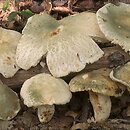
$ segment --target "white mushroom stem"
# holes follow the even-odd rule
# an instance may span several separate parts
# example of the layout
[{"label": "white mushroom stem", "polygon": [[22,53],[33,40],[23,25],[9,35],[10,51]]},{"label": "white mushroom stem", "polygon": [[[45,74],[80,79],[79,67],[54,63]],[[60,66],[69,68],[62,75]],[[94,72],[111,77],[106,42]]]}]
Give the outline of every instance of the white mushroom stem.
[{"label": "white mushroom stem", "polygon": [[52,118],[54,114],[55,110],[55,109],[54,105],[41,105],[43,106],[39,106],[38,109],[38,116],[39,120],[41,123],[45,123],[49,122]]},{"label": "white mushroom stem", "polygon": [[106,120],[109,116],[111,111],[111,101],[109,96],[107,96],[97,93],[95,93],[91,91],[89,91],[89,95],[90,101],[93,107],[95,120],[97,122]]}]

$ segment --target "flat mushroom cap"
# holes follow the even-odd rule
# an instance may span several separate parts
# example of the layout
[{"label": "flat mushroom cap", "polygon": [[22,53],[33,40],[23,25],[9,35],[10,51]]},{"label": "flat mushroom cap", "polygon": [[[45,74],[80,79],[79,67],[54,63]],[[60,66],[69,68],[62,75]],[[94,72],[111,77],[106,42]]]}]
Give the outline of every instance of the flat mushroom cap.
[{"label": "flat mushroom cap", "polygon": [[127,86],[127,87],[130,92],[130,62],[126,63],[126,64],[116,68],[111,71],[110,76],[111,79],[120,83],[125,84],[123,85]]},{"label": "flat mushroom cap", "polygon": [[[63,24],[67,24],[68,27],[75,30],[76,27],[77,29],[82,31],[84,30],[87,34],[89,36],[93,38],[105,40],[103,41],[107,41],[106,37],[105,36],[101,31],[98,24],[96,17],[96,14],[91,12],[81,12],[83,13],[79,13],[77,16],[77,14],[73,15],[71,15],[68,17],[66,17],[60,20],[61,23]],[[85,20],[82,20],[83,19]]]},{"label": "flat mushroom cap", "polygon": [[5,85],[0,81],[0,119],[3,120],[9,120],[15,117],[19,111],[20,110],[20,106],[19,99],[16,93],[8,87]]},{"label": "flat mushroom cap", "polygon": [[17,72],[19,68],[16,63],[15,58],[16,52],[16,48],[20,38],[21,38],[21,34],[15,31],[11,30],[3,29],[1,26],[0,29],[0,45],[1,43],[0,50],[0,72],[3,76],[7,78],[11,77]]},{"label": "flat mushroom cap", "polygon": [[[43,55],[47,54],[47,64],[49,69],[53,76],[58,77],[66,76],[67,75],[71,72],[76,72],[80,71],[85,67],[86,63],[92,63],[98,60],[103,54],[103,52],[98,46],[89,36],[88,29],[88,25],[87,21],[89,13],[78,14],[73,16],[74,17],[70,16],[70,18],[66,18],[60,21],[58,21],[53,18],[45,13],[39,15],[35,15],[29,19],[23,31],[23,35],[18,45],[16,54],[17,58],[16,60],[18,65],[22,68],[27,70],[28,69],[32,66],[36,66],[39,62]],[[82,18],[82,23],[80,26],[79,24],[81,21]],[[69,20],[70,26],[68,23]],[[71,19],[72,17],[72,21],[71,23]],[[75,23],[74,25],[72,24]]]},{"label": "flat mushroom cap", "polygon": [[69,102],[72,96],[71,92],[69,91],[69,87],[66,82],[61,79],[57,78],[55,78],[49,74],[41,73],[43,74],[39,74],[25,81],[21,89],[21,93],[20,91],[21,96],[24,100],[24,104],[28,106],[29,107],[36,107],[47,104],[49,105],[58,104],[65,104]]},{"label": "flat mushroom cap", "polygon": [[88,90],[95,92],[95,93],[99,93],[107,96],[118,96],[122,95],[123,91],[124,93],[125,88],[122,86],[117,84],[109,78],[109,73],[112,71],[109,69],[101,68],[103,69],[94,70],[85,74],[82,74],[75,77],[70,81],[69,86],[70,86],[70,90],[73,92],[84,91],[90,91]]},{"label": "flat mushroom cap", "polygon": [[119,6],[117,6],[113,4],[109,3],[104,6],[97,11],[97,18],[99,26],[101,30],[104,34],[108,40],[112,41],[112,43],[117,44],[119,44],[126,52],[129,51],[130,51],[130,20],[130,5],[122,3],[119,3]]}]

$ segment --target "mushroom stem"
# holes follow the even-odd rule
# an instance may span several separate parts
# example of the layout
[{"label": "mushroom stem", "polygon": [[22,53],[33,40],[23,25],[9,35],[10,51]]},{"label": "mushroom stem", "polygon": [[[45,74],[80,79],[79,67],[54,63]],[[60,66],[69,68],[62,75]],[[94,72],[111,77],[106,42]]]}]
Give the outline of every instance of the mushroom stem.
[{"label": "mushroom stem", "polygon": [[106,120],[109,116],[111,111],[111,101],[109,96],[106,96],[102,94],[95,93],[91,91],[89,91],[89,95],[90,101],[93,107],[95,120],[97,122]]},{"label": "mushroom stem", "polygon": [[49,122],[52,118],[54,114],[55,110],[55,109],[54,105],[41,105],[43,106],[39,106],[37,111],[39,120],[41,123],[45,123]]}]

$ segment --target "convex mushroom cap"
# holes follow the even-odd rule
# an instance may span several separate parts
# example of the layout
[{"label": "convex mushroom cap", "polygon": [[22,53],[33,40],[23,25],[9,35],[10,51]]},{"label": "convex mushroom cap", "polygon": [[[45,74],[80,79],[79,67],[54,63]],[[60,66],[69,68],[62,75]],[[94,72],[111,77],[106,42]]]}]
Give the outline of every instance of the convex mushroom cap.
[{"label": "convex mushroom cap", "polygon": [[18,96],[15,92],[8,87],[0,81],[0,119],[3,120],[9,120],[15,117],[19,111],[20,109],[20,104]]},{"label": "convex mushroom cap", "polygon": [[130,51],[130,20],[130,6],[129,4],[121,3],[117,6],[113,4],[109,3],[110,4],[107,4],[98,10],[96,16],[97,14],[97,20],[100,28],[102,32],[103,32],[107,39],[111,41],[112,43],[120,45],[126,52],[129,51]]},{"label": "convex mushroom cap", "polygon": [[125,87],[126,85],[128,89],[130,92],[130,62],[126,63],[126,64],[113,69],[110,74],[110,78],[115,81],[125,85]]},{"label": "convex mushroom cap", "polygon": [[109,75],[111,71],[111,69],[104,68],[100,68],[102,69],[94,70],[92,71],[87,73],[78,75],[71,80],[69,84],[70,88],[70,89],[72,92],[83,91],[92,91],[96,93],[100,93],[104,95],[111,96],[117,96],[117,97],[122,95],[125,89],[121,84],[117,84],[117,83],[110,79]]},{"label": "convex mushroom cap", "polygon": [[16,52],[16,48],[20,38],[21,38],[21,34],[15,31],[11,30],[3,29],[1,26],[0,29],[0,72],[4,77],[8,78],[14,76],[15,73],[17,72],[19,68],[16,63],[15,58]]},{"label": "convex mushroom cap", "polygon": [[71,80],[69,84],[70,86],[70,90],[73,92],[85,91],[89,91],[90,100],[92,104],[94,111],[95,121],[101,121],[107,119],[109,117],[111,109],[111,101],[109,96],[120,96],[124,92],[125,88],[121,86],[119,86],[113,81],[109,78],[109,74],[111,70],[109,69],[101,68],[103,69],[94,70],[90,72],[83,74],[81,74],[75,77]]},{"label": "convex mushroom cap", "polygon": [[[94,13],[84,12],[86,13],[81,13],[73,16],[69,16],[59,21],[56,20],[46,13],[40,14],[35,15],[30,18],[29,19],[22,33],[23,33],[22,38],[21,38],[17,48],[16,57],[17,64],[22,68],[26,70],[30,68],[32,66],[36,66],[44,55],[46,54],[46,58],[48,67],[53,76],[58,77],[66,76],[67,75],[71,72],[76,72],[80,71],[85,67],[86,63],[92,63],[98,60],[103,54],[103,52],[98,46],[92,39],[90,36],[104,37],[105,36],[101,33],[97,23],[96,22],[96,16]],[[92,24],[95,27],[91,27]]]},{"label": "convex mushroom cap", "polygon": [[[43,122],[48,122],[52,117],[54,113],[54,108],[53,104],[65,104],[69,102],[72,96],[71,91],[70,93],[69,87],[66,82],[61,79],[57,78],[54,77],[49,74],[41,73],[43,74],[39,74],[25,81],[21,89],[21,90],[20,94],[24,101],[24,104],[28,106],[29,107],[37,107],[38,109],[38,116],[40,121]],[[49,113],[51,114],[48,114],[49,117],[46,117],[48,112]],[[49,105],[51,106],[46,106]],[[46,111],[46,114],[44,114],[45,113]],[[44,115],[41,115],[42,114]]]}]

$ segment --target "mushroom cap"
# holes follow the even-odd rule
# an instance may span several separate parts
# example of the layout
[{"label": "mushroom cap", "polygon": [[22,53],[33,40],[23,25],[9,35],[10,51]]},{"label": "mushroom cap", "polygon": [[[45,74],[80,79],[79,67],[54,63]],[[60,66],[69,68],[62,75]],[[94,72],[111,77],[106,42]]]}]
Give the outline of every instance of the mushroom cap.
[{"label": "mushroom cap", "polygon": [[4,77],[8,78],[14,76],[14,75],[18,70],[19,68],[16,63],[15,58],[16,52],[16,48],[20,38],[21,38],[21,34],[15,31],[4,29],[1,27],[0,28],[0,46],[1,44],[0,49],[0,72]]},{"label": "mushroom cap", "polygon": [[9,120],[15,117],[19,111],[20,110],[20,106],[19,99],[16,93],[0,81],[0,119],[3,120]]},{"label": "mushroom cap", "polygon": [[116,68],[111,71],[110,76],[111,79],[120,83],[124,84],[126,87],[127,85],[127,87],[130,92],[130,75],[129,77],[130,71],[130,62],[126,63],[126,64]]},{"label": "mushroom cap", "polygon": [[51,31],[56,29],[60,24],[53,18],[48,15],[49,14],[44,13],[44,14],[35,15],[29,18],[27,23],[22,32],[22,34],[23,34],[17,47],[16,54],[16,60],[18,65],[22,68],[26,70],[30,68],[32,66],[36,66],[39,62],[43,55],[45,55],[47,52],[47,43],[48,45],[47,38],[48,38]]},{"label": "mushroom cap", "polygon": [[109,74],[111,70],[109,69],[101,68],[103,69],[94,70],[90,72],[83,74],[77,76],[72,79],[69,84],[70,88],[70,89],[72,92],[85,91],[90,91],[88,90],[98,93],[103,94],[109,96],[118,96],[122,95],[123,91],[124,93],[125,88],[122,86],[118,84],[109,78]]},{"label": "mushroom cap", "polygon": [[60,21],[63,25],[67,25],[67,27],[72,29],[75,30],[75,28],[80,31],[81,29],[81,31],[85,31],[85,34],[86,32],[88,36],[95,38],[103,39],[105,41],[107,40],[105,36],[101,31],[98,24],[96,17],[96,14],[91,12],[83,12],[78,14],[72,15],[71,15],[68,17],[66,17],[60,20]]},{"label": "mushroom cap", "polygon": [[109,3],[104,6],[97,11],[97,19],[99,26],[101,30],[104,34],[108,40],[115,44],[119,44],[126,52],[129,51],[130,51],[130,43],[129,45],[130,39],[130,5],[123,3],[119,3],[119,6],[117,6],[113,4]]},{"label": "mushroom cap", "polygon": [[[67,75],[71,72],[76,72],[80,71],[85,67],[86,63],[92,63],[98,60],[103,54],[103,52],[98,46],[89,36],[88,22],[90,18],[90,15],[87,11],[86,13],[74,15],[59,21],[56,20],[49,15],[45,13],[37,15],[32,16],[28,21],[23,31],[23,35],[17,48],[16,56],[17,56],[16,60],[18,65],[22,68],[26,70],[30,68],[32,66],[36,66],[39,62],[43,55],[47,55],[46,60],[47,58],[47,64],[49,69],[53,76],[58,77],[66,76]],[[81,21],[82,18],[82,24],[78,25]],[[99,34],[95,33],[95,37]],[[94,14],[93,16],[92,14],[92,20],[93,18]]]},{"label": "mushroom cap", "polygon": [[69,102],[71,98],[72,95],[69,89],[69,87],[67,83],[64,80],[57,78],[54,77],[49,74],[41,73],[43,74],[39,74],[25,81],[21,89],[21,93],[20,91],[21,96],[24,100],[24,104],[28,106],[29,107],[35,107],[48,104],[48,105],[59,104],[65,104]]}]

